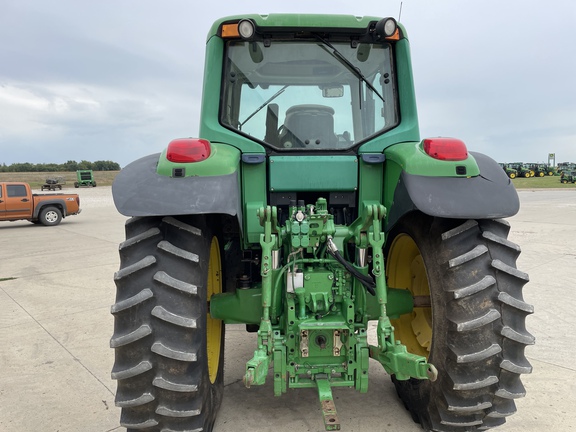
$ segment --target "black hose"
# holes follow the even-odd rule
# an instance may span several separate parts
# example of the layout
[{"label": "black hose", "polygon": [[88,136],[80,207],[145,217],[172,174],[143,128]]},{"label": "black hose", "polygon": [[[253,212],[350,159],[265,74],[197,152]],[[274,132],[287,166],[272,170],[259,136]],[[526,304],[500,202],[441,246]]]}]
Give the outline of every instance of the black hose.
[{"label": "black hose", "polygon": [[375,289],[376,285],[373,279],[369,276],[363,274],[354,267],[347,261],[343,258],[338,250],[333,252],[330,248],[327,248],[327,252],[332,256],[350,272],[366,289],[371,295],[375,296],[376,294]]}]

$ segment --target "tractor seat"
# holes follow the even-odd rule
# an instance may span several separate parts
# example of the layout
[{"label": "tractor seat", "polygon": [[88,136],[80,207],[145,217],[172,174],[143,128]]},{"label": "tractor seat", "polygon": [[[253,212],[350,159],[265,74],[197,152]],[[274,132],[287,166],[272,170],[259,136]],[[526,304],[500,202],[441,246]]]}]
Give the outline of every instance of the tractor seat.
[{"label": "tractor seat", "polygon": [[284,124],[280,131],[280,145],[286,148],[295,147],[318,148],[327,148],[335,145],[337,138],[334,132],[334,111],[331,107],[320,105],[307,104],[293,106],[287,110]]}]

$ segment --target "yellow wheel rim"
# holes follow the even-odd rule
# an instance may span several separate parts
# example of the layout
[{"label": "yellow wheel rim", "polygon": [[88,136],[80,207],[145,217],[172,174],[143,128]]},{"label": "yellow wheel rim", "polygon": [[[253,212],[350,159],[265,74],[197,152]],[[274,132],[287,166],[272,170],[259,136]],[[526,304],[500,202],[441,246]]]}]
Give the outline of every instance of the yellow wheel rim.
[{"label": "yellow wheel rim", "polygon": [[[420,252],[414,240],[408,234],[400,234],[394,240],[389,252],[387,264],[388,286],[395,288],[409,289],[413,296],[431,296],[425,266]],[[395,337],[404,344],[409,352],[428,358],[430,351],[432,339],[432,314],[431,307],[415,307],[411,313],[403,315],[398,319],[392,321],[395,331]]]},{"label": "yellow wheel rim", "polygon": [[[216,381],[219,367],[221,346],[222,320],[213,319],[208,312],[206,325],[207,337],[207,357],[209,378],[212,384]],[[207,293],[207,301],[209,301],[212,295],[217,294],[222,292],[222,274],[220,250],[217,238],[213,236],[210,247],[210,253],[208,270]]]}]

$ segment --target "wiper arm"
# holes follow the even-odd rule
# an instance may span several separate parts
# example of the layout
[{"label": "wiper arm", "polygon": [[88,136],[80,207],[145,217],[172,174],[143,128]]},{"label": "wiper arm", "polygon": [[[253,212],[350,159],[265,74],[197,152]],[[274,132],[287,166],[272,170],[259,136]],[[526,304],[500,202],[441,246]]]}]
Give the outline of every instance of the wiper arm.
[{"label": "wiper arm", "polygon": [[328,41],[317,34],[313,35],[326,46],[333,50],[329,53],[341,62],[345,66],[358,78],[365,83],[368,88],[382,100],[382,102],[385,102],[384,98],[378,91],[368,80],[361,71],[361,70],[356,67],[337,49]]},{"label": "wiper arm", "polygon": [[282,94],[289,85],[286,85],[283,87],[265,102],[260,106],[252,113],[241,123],[240,124],[239,130],[241,130],[242,126],[246,123],[260,111],[271,102],[275,99],[281,94]]}]

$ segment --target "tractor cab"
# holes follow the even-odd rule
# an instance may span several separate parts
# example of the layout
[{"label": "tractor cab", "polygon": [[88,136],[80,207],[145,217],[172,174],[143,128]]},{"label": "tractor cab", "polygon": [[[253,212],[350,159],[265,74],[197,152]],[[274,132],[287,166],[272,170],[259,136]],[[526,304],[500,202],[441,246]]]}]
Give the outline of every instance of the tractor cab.
[{"label": "tractor cab", "polygon": [[221,29],[224,40],[224,58],[220,112],[220,123],[230,130],[260,143],[271,153],[320,152],[340,152],[352,149],[376,134],[380,134],[396,126],[399,120],[396,82],[391,45],[387,38],[392,39],[398,30],[394,20],[390,19],[380,26],[392,34],[378,33],[369,26],[361,31],[337,32],[329,33],[311,30],[307,32],[286,28],[266,29],[257,27],[252,20],[245,20],[240,24],[245,33],[240,39],[229,28],[234,24],[224,24]]}]

